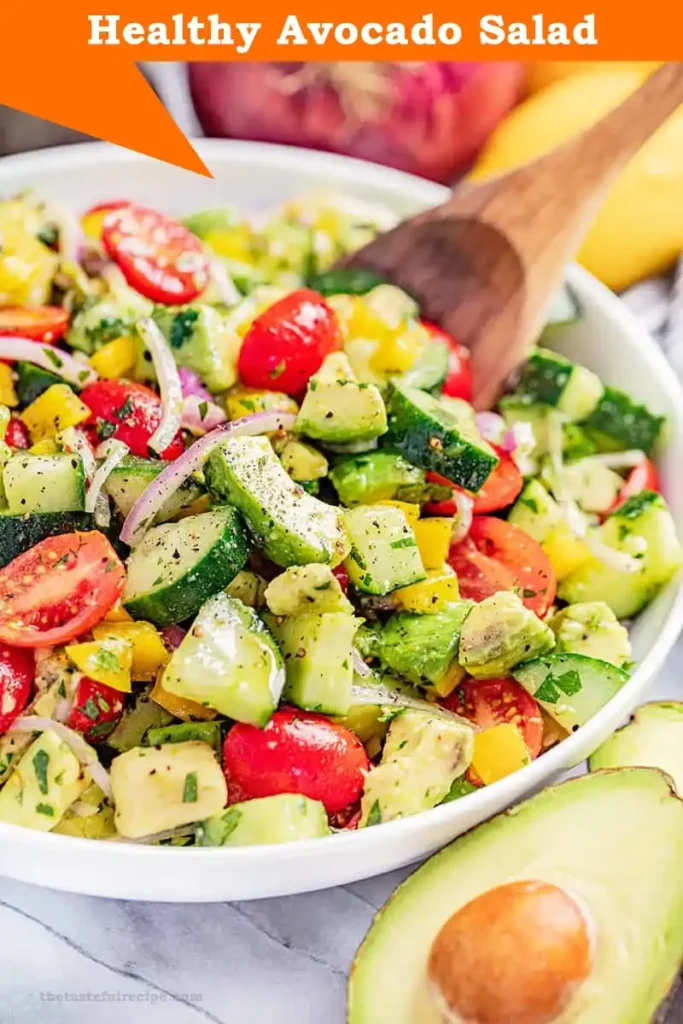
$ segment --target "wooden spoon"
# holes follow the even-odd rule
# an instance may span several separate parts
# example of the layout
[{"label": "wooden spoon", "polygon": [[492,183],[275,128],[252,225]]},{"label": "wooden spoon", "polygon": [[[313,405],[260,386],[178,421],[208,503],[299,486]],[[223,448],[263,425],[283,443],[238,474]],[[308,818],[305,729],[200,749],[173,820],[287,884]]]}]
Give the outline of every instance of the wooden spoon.
[{"label": "wooden spoon", "polygon": [[483,183],[465,183],[456,188],[449,199],[441,205],[407,220],[346,259],[343,266],[370,269],[407,290],[419,301],[423,317],[440,324],[471,349],[475,384],[475,406],[486,409],[495,401],[509,372],[522,360],[528,345],[538,336],[549,300],[561,281],[567,263],[573,258],[610,184],[656,128],[683,102],[683,62],[667,63],[651,75],[640,88],[594,126],[567,143],[529,163]]}]

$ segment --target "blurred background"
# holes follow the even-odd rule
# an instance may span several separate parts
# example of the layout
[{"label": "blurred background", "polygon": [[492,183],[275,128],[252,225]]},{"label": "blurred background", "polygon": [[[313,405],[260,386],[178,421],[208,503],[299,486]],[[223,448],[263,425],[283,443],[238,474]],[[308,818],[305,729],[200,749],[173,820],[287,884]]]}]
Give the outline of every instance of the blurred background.
[{"label": "blurred background", "polygon": [[[462,63],[388,63],[354,62],[322,64],[248,63],[148,64],[142,70],[186,134],[262,140],[329,150],[379,162],[448,184],[466,173],[481,178],[519,164],[571,137],[614,107],[658,65],[654,62]],[[651,326],[656,330],[667,327],[662,318],[671,315],[673,278],[665,279],[683,251],[683,106],[639,152],[610,191],[581,250],[579,261],[612,288],[620,292],[646,279],[659,279],[636,299],[641,305],[656,297]],[[0,106],[0,155],[82,140],[77,133]]]}]

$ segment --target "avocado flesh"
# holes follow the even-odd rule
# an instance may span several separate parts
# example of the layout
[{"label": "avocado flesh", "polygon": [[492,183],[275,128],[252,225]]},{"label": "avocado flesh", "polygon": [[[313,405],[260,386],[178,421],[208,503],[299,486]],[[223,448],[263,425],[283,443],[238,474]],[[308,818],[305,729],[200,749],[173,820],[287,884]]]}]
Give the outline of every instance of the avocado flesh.
[{"label": "avocado flesh", "polygon": [[667,778],[656,770],[635,768],[583,777],[546,790],[506,814],[502,814],[461,837],[422,866],[397,891],[377,917],[356,956],[350,980],[348,1024],[443,1024],[427,987],[426,962],[434,937],[455,911],[484,891],[516,879],[538,879],[559,885],[584,903],[596,928],[593,970],[556,1024],[643,1024],[650,1021],[675,977],[683,954],[683,878],[679,869],[683,852],[683,803],[674,796]]},{"label": "avocado flesh", "polygon": [[635,766],[658,768],[668,774],[673,781],[679,794],[683,794],[683,702],[661,702],[645,704],[636,709],[631,721],[602,744],[589,760],[590,771],[606,768],[637,767]]}]

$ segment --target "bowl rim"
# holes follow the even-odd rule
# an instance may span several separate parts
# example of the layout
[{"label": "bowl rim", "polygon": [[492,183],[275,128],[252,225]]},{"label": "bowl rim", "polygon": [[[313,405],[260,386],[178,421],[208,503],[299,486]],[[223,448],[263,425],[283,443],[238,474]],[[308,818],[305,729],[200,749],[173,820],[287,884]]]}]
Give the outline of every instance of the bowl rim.
[{"label": "bowl rim", "polygon": [[[420,831],[423,824],[452,824],[455,834],[463,801],[458,800],[368,829],[279,844],[241,847],[163,847],[146,845],[127,840],[95,840],[35,830],[0,822],[0,843],[22,843],[27,853],[39,849],[49,856],[51,850],[80,857],[90,850],[95,857],[112,858],[121,863],[154,858],[162,871],[168,864],[200,865],[207,858],[225,860],[227,866],[252,869],[263,863],[275,868],[290,862],[324,858],[333,842],[335,851],[359,854],[394,844],[399,849],[402,838]],[[606,721],[621,721],[631,712],[636,696],[660,668],[683,628],[683,579],[680,575],[667,586],[677,588],[674,599],[656,641],[623,688],[585,725],[525,767],[491,785],[467,795],[467,809],[482,822],[491,816],[501,804],[507,806],[525,799],[549,783],[569,764],[581,763],[585,758],[580,754],[601,733]],[[347,170],[350,183],[371,185],[391,192],[395,190],[426,205],[435,205],[448,195],[449,189],[410,174],[354,158],[306,149],[259,142],[193,138],[189,140],[211,167],[211,159],[227,153],[233,166],[275,161],[296,171],[303,163],[324,175],[325,169]],[[658,345],[614,293],[579,265],[568,267],[567,282],[607,313],[620,333],[632,336],[643,362],[648,363],[658,377],[675,413],[670,418],[672,433],[683,439],[683,389]],[[7,156],[0,160],[0,190],[7,171],[15,179],[17,175],[69,168],[80,171],[103,160],[113,166],[150,161],[150,157],[103,142],[84,142]]]}]

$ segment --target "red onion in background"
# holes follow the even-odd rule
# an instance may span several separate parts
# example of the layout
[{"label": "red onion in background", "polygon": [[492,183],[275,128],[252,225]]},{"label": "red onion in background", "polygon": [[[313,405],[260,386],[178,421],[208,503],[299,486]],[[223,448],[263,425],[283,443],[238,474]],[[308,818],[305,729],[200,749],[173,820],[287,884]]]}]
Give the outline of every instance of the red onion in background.
[{"label": "red onion in background", "polygon": [[207,136],[265,141],[332,151],[381,163],[446,184],[469,164],[491,132],[519,98],[523,66],[513,62],[470,63],[466,62],[396,63],[355,62],[321,63],[201,63],[188,64],[190,87],[197,115]]}]

